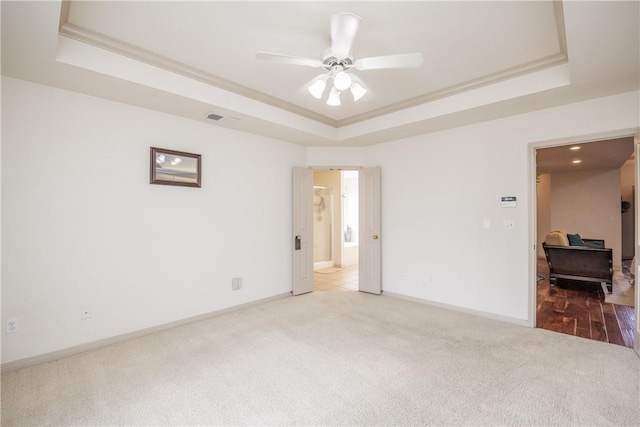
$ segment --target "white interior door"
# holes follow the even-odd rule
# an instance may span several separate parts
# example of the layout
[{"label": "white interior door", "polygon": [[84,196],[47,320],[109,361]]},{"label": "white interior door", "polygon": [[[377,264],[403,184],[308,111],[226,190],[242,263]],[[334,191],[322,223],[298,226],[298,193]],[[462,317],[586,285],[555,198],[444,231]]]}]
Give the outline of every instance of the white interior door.
[{"label": "white interior door", "polygon": [[[634,349],[640,357],[640,293],[638,290],[638,282],[640,278],[640,225],[637,217],[636,217],[635,226],[635,261],[634,265],[635,269],[634,273],[636,282],[635,285],[635,312],[634,345]],[[637,216],[639,211],[640,213],[640,197],[638,197],[638,191],[640,191],[640,134],[635,136],[635,157],[635,213]]]},{"label": "white interior door", "polygon": [[381,174],[379,167],[360,169],[358,178],[359,186],[359,290],[370,293],[377,294],[382,294],[381,279]]},{"label": "white interior door", "polygon": [[313,170],[306,168],[293,168],[292,176],[293,198],[293,216],[292,220],[293,226],[293,230],[291,242],[293,250],[293,274],[292,295],[299,295],[313,291],[313,198]]}]

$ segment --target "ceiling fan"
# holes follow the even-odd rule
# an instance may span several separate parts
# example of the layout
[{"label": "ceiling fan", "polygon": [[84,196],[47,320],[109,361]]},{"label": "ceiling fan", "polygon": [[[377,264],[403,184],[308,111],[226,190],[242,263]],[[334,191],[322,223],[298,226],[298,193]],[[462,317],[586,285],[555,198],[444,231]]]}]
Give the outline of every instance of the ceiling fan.
[{"label": "ceiling fan", "polygon": [[328,96],[327,104],[333,106],[340,106],[340,92],[350,89],[355,102],[365,95],[368,90],[362,80],[355,75],[347,72],[353,68],[360,70],[369,70],[399,68],[416,68],[421,66],[423,62],[422,53],[415,53],[372,57],[357,59],[353,56],[352,47],[359,25],[361,18],[352,13],[339,13],[331,16],[330,27],[331,47],[325,50],[321,60],[266,52],[260,52],[255,55],[257,59],[274,61],[280,63],[306,66],[316,68],[324,68],[326,72],[315,77],[309,84],[307,88],[311,95],[320,100],[326,90],[327,81],[334,80]]}]

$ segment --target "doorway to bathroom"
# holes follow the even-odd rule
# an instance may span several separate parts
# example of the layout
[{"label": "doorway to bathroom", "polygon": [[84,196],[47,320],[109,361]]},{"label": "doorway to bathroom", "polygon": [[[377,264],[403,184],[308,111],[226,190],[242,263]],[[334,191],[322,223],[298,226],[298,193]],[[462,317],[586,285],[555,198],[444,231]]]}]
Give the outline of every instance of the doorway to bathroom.
[{"label": "doorway to bathroom", "polygon": [[[352,232],[351,240],[355,240],[352,231],[356,231],[358,244],[349,248],[344,248],[336,243],[343,241],[340,237],[331,241],[333,267],[340,268],[348,263],[347,254],[357,248],[358,290],[364,292],[378,295],[382,294],[381,247],[381,167],[375,167],[341,169],[343,170],[357,170],[358,227],[351,226]],[[314,242],[313,224],[314,168],[293,167],[292,172],[292,240],[293,244],[292,259],[292,296],[313,292],[314,278],[313,260],[314,250]],[[336,236],[336,230],[346,229],[346,223],[335,221],[332,226],[331,236]],[[334,190],[333,204],[338,200],[337,194]],[[335,248],[340,248],[340,256],[336,254]],[[336,267],[337,261],[343,265]],[[337,215],[333,212],[332,219]]]},{"label": "doorway to bathroom", "polygon": [[313,291],[335,291],[358,290],[358,222],[359,218],[358,205],[358,170],[314,170],[313,179],[313,265],[314,274]]}]

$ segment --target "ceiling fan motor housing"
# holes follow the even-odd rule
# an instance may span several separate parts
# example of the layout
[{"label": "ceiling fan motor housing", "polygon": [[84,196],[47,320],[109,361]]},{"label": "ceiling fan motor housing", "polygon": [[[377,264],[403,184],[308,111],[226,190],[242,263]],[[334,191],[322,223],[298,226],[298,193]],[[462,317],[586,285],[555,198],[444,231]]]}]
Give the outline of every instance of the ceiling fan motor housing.
[{"label": "ceiling fan motor housing", "polygon": [[343,59],[339,59],[333,56],[332,49],[326,49],[323,55],[323,61],[322,66],[328,71],[334,70],[336,66],[341,66],[343,70],[337,70],[339,71],[346,70],[350,68],[354,65],[353,55],[351,54],[347,57]]}]

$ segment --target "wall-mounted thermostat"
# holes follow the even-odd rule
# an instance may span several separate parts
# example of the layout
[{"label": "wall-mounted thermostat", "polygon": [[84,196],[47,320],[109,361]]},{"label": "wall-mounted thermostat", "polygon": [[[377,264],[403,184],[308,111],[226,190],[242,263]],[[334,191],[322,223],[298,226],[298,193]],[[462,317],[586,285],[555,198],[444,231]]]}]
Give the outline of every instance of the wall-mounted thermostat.
[{"label": "wall-mounted thermostat", "polygon": [[515,196],[505,196],[501,197],[501,204],[503,208],[515,208],[517,205],[517,201]]}]

